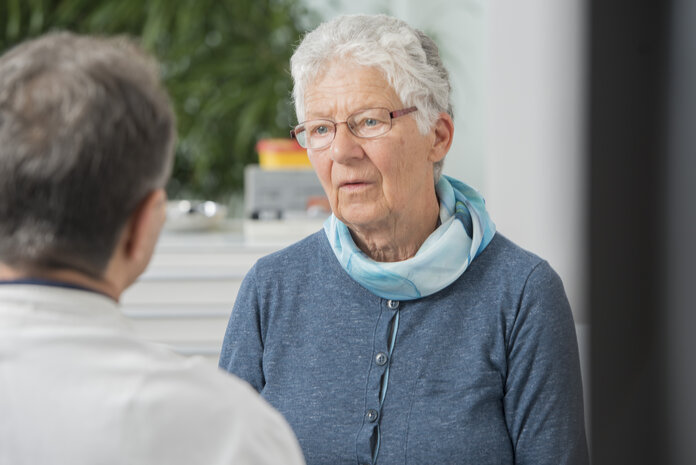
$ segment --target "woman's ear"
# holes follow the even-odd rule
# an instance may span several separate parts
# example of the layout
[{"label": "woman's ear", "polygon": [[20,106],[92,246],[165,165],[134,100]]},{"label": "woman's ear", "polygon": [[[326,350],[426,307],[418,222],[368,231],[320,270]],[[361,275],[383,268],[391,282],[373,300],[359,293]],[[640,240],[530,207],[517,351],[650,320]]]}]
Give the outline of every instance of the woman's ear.
[{"label": "woman's ear", "polygon": [[434,133],[434,139],[429,158],[431,162],[437,162],[443,159],[450,149],[453,140],[454,130],[454,124],[450,115],[446,112],[442,112],[436,121],[433,129]]}]

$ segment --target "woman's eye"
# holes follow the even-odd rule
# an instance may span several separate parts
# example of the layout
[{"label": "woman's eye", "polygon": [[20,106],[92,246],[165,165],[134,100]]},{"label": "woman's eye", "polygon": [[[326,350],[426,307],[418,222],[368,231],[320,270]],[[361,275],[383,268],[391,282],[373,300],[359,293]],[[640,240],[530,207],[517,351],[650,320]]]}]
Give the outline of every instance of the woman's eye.
[{"label": "woman's eye", "polygon": [[329,128],[325,125],[321,125],[314,128],[313,127],[312,133],[318,135],[324,135],[328,133],[329,132]]},{"label": "woman's eye", "polygon": [[373,118],[364,118],[358,121],[357,127],[370,129],[379,126],[381,123],[381,121],[377,119]]}]

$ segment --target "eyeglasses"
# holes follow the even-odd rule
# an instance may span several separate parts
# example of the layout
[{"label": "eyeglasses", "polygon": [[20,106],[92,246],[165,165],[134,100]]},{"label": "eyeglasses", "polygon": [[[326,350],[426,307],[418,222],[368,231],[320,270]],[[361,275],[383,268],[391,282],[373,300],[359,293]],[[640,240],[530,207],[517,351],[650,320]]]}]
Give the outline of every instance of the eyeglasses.
[{"label": "eyeglasses", "polygon": [[338,125],[345,123],[352,134],[357,137],[367,139],[379,137],[389,132],[392,127],[392,120],[418,110],[415,106],[406,109],[391,111],[385,108],[371,108],[362,110],[352,114],[344,122],[336,122],[326,119],[309,120],[297,125],[290,133],[291,137],[295,139],[304,148],[316,150],[328,147],[334,139]]}]

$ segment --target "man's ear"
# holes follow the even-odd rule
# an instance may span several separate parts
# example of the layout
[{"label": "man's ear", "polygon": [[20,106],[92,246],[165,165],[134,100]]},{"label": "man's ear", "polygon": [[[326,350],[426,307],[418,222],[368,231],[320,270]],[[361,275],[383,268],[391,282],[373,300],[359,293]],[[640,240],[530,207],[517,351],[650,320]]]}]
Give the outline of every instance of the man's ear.
[{"label": "man's ear", "polygon": [[454,130],[454,124],[450,115],[445,112],[442,112],[436,121],[433,130],[435,135],[431,149],[429,158],[432,163],[437,162],[443,159],[450,149],[453,140]]},{"label": "man's ear", "polygon": [[166,192],[162,189],[156,189],[148,194],[141,202],[131,216],[126,224],[124,249],[123,251],[127,260],[141,265],[142,271],[147,265],[151,257],[160,232],[166,218]]}]

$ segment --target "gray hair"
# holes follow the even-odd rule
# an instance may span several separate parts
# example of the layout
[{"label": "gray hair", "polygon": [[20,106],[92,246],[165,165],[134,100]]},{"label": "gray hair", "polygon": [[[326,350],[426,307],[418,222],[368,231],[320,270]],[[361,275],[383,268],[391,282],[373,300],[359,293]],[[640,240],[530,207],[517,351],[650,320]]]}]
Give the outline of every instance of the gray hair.
[{"label": "gray hair", "polygon": [[[437,46],[431,38],[421,31],[396,18],[384,15],[345,15],[324,23],[306,35],[291,58],[291,71],[294,82],[293,95],[298,121],[303,121],[305,117],[304,98],[307,88],[320,78],[325,65],[335,59],[343,59],[359,65],[373,67],[380,70],[406,107],[416,106],[419,111],[412,114],[421,133],[425,134],[432,128],[440,113],[445,112],[453,117],[451,101],[451,88],[448,72],[442,62]],[[443,160],[435,164],[435,182],[439,179],[442,169]]]},{"label": "gray hair", "polygon": [[63,32],[48,35],[18,45],[0,58],[0,261],[27,271],[62,268],[73,269],[95,277],[102,277],[126,221],[149,193],[165,185],[171,171],[175,133],[175,120],[169,98],[161,86],[156,62],[129,39],[89,37]]}]

